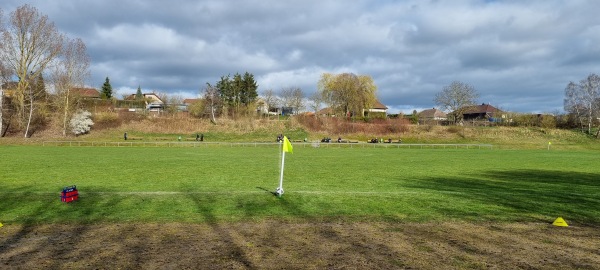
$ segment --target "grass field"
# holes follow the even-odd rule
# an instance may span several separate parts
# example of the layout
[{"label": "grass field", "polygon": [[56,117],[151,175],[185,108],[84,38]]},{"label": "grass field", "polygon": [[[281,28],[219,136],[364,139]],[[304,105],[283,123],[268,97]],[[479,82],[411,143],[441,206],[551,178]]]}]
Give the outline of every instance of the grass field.
[{"label": "grass field", "polygon": [[[293,154],[286,155],[284,181],[285,194],[279,199],[271,193],[278,185],[280,156],[275,145],[254,147],[68,147],[44,146],[0,146],[0,221],[6,224],[148,222],[179,222],[202,223],[238,221],[257,221],[274,218],[287,219],[375,221],[413,221],[422,222],[450,220],[508,222],[551,222],[559,215],[572,224],[600,224],[600,157],[596,151],[570,151],[467,149],[317,148],[296,146]],[[77,185],[81,199],[71,204],[60,203],[59,194],[63,186]]]}]

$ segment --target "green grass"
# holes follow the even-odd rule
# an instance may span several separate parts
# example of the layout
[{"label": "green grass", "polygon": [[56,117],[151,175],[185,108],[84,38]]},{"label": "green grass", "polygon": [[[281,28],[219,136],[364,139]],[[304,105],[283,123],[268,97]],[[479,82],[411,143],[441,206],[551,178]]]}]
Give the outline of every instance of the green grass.
[{"label": "green grass", "polygon": [[[550,222],[560,215],[573,224],[600,224],[600,157],[596,151],[498,150],[480,149],[314,148],[296,143],[293,154],[286,155],[284,181],[285,194],[281,198],[271,195],[279,180],[280,154],[275,146],[242,147],[215,146],[211,147],[100,147],[0,146],[0,222],[26,224],[76,222],[213,222],[271,219],[363,220],[374,221],[441,221],[456,220],[479,221],[531,221]],[[81,198],[73,203],[60,203],[59,194],[63,187],[76,184]]]}]

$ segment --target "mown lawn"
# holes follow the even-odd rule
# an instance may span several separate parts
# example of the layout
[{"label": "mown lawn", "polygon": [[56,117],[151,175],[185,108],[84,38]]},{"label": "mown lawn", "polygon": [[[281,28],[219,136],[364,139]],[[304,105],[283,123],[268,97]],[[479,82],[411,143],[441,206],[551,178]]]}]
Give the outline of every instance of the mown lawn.
[{"label": "mown lawn", "polygon": [[[74,147],[39,146],[0,146],[0,222],[7,224],[125,222],[223,222],[245,220],[282,219],[428,221],[466,220],[471,221],[518,221],[551,222],[560,215],[572,224],[600,224],[600,155],[595,151],[502,150],[492,149],[316,148],[297,144],[293,154],[286,155],[284,181],[285,194],[280,198],[272,195],[279,181],[280,154],[276,146],[240,147]],[[63,186],[77,185],[81,198],[73,203],[61,203],[59,196]]]}]

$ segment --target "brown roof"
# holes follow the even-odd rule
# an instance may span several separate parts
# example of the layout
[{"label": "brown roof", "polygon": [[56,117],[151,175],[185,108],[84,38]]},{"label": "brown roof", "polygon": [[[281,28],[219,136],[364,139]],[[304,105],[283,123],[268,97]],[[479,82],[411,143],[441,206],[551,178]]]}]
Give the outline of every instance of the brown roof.
[{"label": "brown roof", "polygon": [[[318,115],[332,115],[334,114],[334,110],[332,108],[328,107],[322,109],[317,112]],[[373,105],[372,105],[370,109],[379,109],[386,110],[389,108],[383,104],[378,100],[377,99]]]},{"label": "brown roof", "polygon": [[298,115],[306,116],[309,117],[311,116],[315,116],[315,113],[313,112],[301,112],[303,113],[298,113]]},{"label": "brown roof", "polygon": [[[158,95],[152,92],[152,93],[142,93],[143,99],[149,98],[153,100],[154,101],[158,101],[162,103],[164,102],[158,96]],[[130,95],[125,97],[124,99],[127,100],[136,100],[137,98],[137,94],[130,94]],[[153,97],[155,98],[152,98]]]},{"label": "brown roof", "polygon": [[329,115],[333,114],[333,110],[329,107],[327,107],[322,109],[317,112],[318,115]]},{"label": "brown roof", "polygon": [[93,88],[72,88],[71,90],[73,94],[77,94],[82,97],[85,98],[100,98],[100,94],[99,91]]},{"label": "brown roof", "polygon": [[482,104],[480,105],[472,106],[468,108],[467,109],[464,113],[465,114],[474,114],[478,113],[482,114],[489,113],[495,113],[499,111],[501,111],[500,110],[489,104]]},{"label": "brown roof", "polygon": [[202,99],[196,98],[194,99],[184,99],[183,102],[185,104],[193,104],[200,101]]},{"label": "brown roof", "polygon": [[378,100],[376,100],[371,109],[381,109],[386,110],[389,108],[383,104]]},{"label": "brown roof", "polygon": [[444,112],[434,108],[430,109],[429,109],[419,112],[418,115],[421,118],[429,118],[433,119],[438,118],[445,118],[448,116]]}]

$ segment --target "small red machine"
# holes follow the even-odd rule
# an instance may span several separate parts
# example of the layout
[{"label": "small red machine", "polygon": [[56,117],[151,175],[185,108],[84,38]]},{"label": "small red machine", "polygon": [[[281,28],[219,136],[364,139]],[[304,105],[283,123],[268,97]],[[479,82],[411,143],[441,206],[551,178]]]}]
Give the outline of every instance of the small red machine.
[{"label": "small red machine", "polygon": [[75,185],[72,186],[64,187],[61,193],[61,201],[64,202],[70,202],[74,201],[78,199],[78,191]]}]

